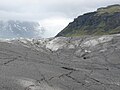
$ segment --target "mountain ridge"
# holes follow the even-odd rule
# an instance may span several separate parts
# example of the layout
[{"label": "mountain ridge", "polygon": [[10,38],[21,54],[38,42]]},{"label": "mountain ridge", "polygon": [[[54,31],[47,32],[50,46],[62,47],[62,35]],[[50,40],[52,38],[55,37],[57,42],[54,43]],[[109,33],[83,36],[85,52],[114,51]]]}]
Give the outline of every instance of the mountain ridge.
[{"label": "mountain ridge", "polygon": [[98,8],[97,11],[86,13],[74,19],[74,21],[69,23],[68,26],[65,27],[61,32],[56,35],[56,37],[61,36],[74,36],[89,35],[102,35],[115,34],[120,33],[120,5],[118,4],[114,5],[111,5],[106,7]]}]

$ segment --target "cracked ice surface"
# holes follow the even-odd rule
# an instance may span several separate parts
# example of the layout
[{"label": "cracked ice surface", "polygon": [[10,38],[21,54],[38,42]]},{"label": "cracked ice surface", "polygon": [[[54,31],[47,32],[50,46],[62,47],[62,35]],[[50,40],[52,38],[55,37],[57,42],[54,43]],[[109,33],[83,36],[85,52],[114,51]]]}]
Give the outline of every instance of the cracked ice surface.
[{"label": "cracked ice surface", "polygon": [[50,41],[46,44],[46,48],[47,48],[53,51],[58,51],[56,50],[61,49],[66,45],[65,40],[67,38],[64,37],[60,37],[62,38],[56,38]]},{"label": "cracked ice surface", "polygon": [[18,79],[18,77],[16,80],[18,84],[19,84],[25,88],[27,89],[25,90],[30,90],[28,89],[33,90],[49,90],[47,89],[52,90],[60,90],[56,88],[56,89],[51,87],[44,83],[39,82],[41,81],[38,82],[38,81],[26,78],[22,78]]},{"label": "cracked ice surface", "polygon": [[113,37],[111,36],[104,36],[90,40],[87,41],[82,45],[88,47],[97,45],[101,43],[104,43],[112,40]]},{"label": "cracked ice surface", "polygon": [[45,39],[30,39],[0,40],[0,90],[120,90],[120,39],[120,35],[108,35],[106,36],[98,36],[90,37],[92,36],[78,37],[61,37]]}]

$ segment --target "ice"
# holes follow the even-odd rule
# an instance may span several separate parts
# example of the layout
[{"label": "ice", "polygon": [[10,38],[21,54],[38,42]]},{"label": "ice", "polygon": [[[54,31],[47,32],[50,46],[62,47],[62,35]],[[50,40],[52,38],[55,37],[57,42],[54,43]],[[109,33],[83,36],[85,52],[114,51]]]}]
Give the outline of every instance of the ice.
[{"label": "ice", "polygon": [[112,40],[113,36],[101,36],[101,37],[93,39],[87,41],[82,44],[83,48],[84,46],[87,47],[92,47],[98,45],[98,44],[108,42]]},{"label": "ice", "polygon": [[53,51],[57,51],[59,49],[63,48],[66,44],[67,43],[63,42],[65,38],[63,37],[59,38],[56,38],[50,41],[46,44],[46,48],[52,50]]}]

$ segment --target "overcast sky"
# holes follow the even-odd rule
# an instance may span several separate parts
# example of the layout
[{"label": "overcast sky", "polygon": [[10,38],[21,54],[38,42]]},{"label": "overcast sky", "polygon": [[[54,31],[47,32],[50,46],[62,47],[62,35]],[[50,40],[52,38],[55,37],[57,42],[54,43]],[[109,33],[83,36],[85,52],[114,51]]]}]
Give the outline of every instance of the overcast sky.
[{"label": "overcast sky", "polygon": [[84,14],[83,13],[95,11],[97,8],[113,4],[120,4],[120,0],[0,0],[0,19],[5,20],[13,19],[15,20],[38,21],[39,21],[40,25],[46,29],[46,31],[44,37],[50,37],[55,35],[65,27],[69,22],[73,21],[73,19],[80,15]]}]

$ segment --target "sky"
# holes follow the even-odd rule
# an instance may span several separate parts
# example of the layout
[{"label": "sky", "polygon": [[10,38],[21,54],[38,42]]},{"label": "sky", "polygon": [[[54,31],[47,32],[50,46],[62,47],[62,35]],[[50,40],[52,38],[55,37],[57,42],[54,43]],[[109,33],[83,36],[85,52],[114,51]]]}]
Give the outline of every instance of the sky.
[{"label": "sky", "polygon": [[83,13],[91,12],[97,10],[97,8],[103,7],[114,4],[120,4],[120,0],[0,0],[0,19],[3,20],[14,20],[31,21],[38,21],[40,23],[41,27],[44,27],[45,31],[43,37],[52,37],[54,36],[64,28],[71,22],[80,15],[85,14]]}]

